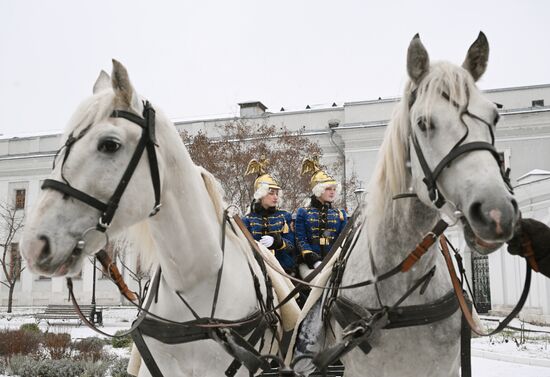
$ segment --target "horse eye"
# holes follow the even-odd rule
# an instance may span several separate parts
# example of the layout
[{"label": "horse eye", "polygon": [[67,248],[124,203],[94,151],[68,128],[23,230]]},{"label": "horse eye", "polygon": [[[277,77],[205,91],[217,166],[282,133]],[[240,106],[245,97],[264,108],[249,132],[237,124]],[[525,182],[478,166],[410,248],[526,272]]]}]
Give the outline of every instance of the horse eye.
[{"label": "horse eye", "polygon": [[102,141],[101,141],[97,147],[98,151],[106,153],[113,153],[117,151],[120,148],[121,144],[116,141],[112,139],[107,139]]},{"label": "horse eye", "polygon": [[420,130],[425,132],[427,128],[427,121],[425,117],[420,117],[417,122],[417,126],[421,129]]}]

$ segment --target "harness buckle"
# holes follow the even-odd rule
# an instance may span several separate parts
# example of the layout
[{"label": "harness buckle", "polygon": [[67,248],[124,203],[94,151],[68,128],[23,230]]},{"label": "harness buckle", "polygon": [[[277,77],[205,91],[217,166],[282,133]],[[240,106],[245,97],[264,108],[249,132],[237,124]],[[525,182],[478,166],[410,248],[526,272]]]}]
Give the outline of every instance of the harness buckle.
[{"label": "harness buckle", "polygon": [[362,319],[352,323],[345,328],[342,333],[342,338],[346,338],[351,336],[353,338],[357,338],[361,337],[370,333],[371,327],[368,323],[372,321],[366,321]]},{"label": "harness buckle", "polygon": [[161,207],[162,207],[162,203],[160,203],[154,207],[149,214],[149,217],[153,217],[154,216],[159,212]]},{"label": "harness buckle", "polygon": [[111,224],[106,222],[104,222],[103,218],[103,214],[99,219],[98,221],[98,225],[99,229],[97,230],[100,230],[104,232],[109,228]]}]

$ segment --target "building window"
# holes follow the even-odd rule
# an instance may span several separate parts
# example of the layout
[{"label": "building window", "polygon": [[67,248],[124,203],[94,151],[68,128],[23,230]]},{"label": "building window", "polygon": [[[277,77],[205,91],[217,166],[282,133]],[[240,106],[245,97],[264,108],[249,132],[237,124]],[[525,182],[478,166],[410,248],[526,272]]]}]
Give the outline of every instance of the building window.
[{"label": "building window", "polygon": [[16,189],[15,192],[15,209],[23,209],[25,208],[26,190],[24,189]]},{"label": "building window", "polygon": [[9,279],[13,281],[13,277],[15,281],[16,280],[20,280],[21,272],[22,270],[21,265],[22,259],[19,250],[18,243],[12,243],[10,246],[10,252],[9,275]]},{"label": "building window", "polygon": [[540,100],[533,100],[532,103],[532,107],[544,107],[544,100],[542,99],[538,99]]}]

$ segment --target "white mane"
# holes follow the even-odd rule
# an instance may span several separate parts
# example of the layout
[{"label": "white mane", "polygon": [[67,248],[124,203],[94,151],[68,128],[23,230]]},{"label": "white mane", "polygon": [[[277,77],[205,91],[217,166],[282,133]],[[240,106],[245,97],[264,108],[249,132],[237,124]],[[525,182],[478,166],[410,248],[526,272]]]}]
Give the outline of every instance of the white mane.
[{"label": "white mane", "polygon": [[[139,254],[142,266],[146,269],[153,265],[157,262],[156,256],[157,252],[157,248],[155,243],[147,219],[125,230],[126,235],[135,250],[134,251]],[[201,166],[195,166],[204,181],[205,187],[214,206],[220,226],[222,222],[222,215],[226,205],[224,198],[224,192],[222,187],[218,180],[209,172]],[[247,240],[243,237],[238,237],[243,247],[249,250]],[[227,232],[225,236],[232,237],[236,237],[233,232]]]},{"label": "white mane", "polygon": [[[428,117],[432,114],[432,107],[436,100],[440,100],[443,92],[448,94],[451,102],[456,102],[461,108],[467,105],[470,91],[477,90],[471,75],[464,69],[448,62],[437,62],[432,64],[428,73],[422,80],[418,88],[410,79],[407,83],[402,99],[395,109],[388,125],[382,145],[378,155],[379,159],[374,170],[373,177],[369,185],[369,201],[367,218],[378,219],[390,205],[394,195],[407,192],[410,173],[407,164],[409,160],[409,140],[411,119],[416,119],[421,115]],[[412,93],[416,89],[415,105],[413,111],[409,112],[409,103]]]}]

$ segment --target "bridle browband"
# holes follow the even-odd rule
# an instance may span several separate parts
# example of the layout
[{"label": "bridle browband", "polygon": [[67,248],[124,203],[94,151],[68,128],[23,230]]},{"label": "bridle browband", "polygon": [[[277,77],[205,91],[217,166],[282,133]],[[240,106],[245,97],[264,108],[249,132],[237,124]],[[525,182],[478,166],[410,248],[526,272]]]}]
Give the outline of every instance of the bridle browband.
[{"label": "bridle browband", "polygon": [[[445,168],[449,167],[451,163],[461,155],[477,150],[485,150],[490,152],[497,162],[503,179],[509,191],[513,194],[513,191],[509,177],[509,170],[505,171],[503,165],[500,160],[500,156],[494,145],[495,141],[493,126],[485,120],[478,116],[468,111],[469,103],[469,92],[466,87],[467,99],[466,105],[462,107],[456,102],[450,98],[446,92],[442,92],[441,96],[461,112],[459,117],[466,130],[464,135],[438,164],[432,172],[425,158],[416,136],[411,127],[411,140],[419,162],[424,174],[423,182],[427,185],[429,197],[433,204],[439,209],[447,202],[437,185],[437,180]],[[469,128],[464,120],[464,116],[479,120],[488,127],[491,137],[491,143],[480,141],[476,141],[463,144],[469,133]],[[409,112],[417,98],[417,89],[413,89],[409,102]]]},{"label": "bridle browband", "polygon": [[63,168],[66,161],[75,142],[81,139],[87,132],[90,129],[91,125],[87,127],[76,137],[71,133],[63,147],[58,152],[65,150],[61,168],[61,177],[65,182],[52,179],[45,179],[42,185],[42,189],[52,189],[74,198],[100,211],[100,215],[96,228],[99,231],[105,233],[111,223],[117,209],[122,196],[138,164],[145,149],[147,149],[148,158],[155,198],[155,204],[149,216],[154,216],[160,209],[161,205],[160,198],[161,194],[160,179],[157,156],[156,157],[155,110],[147,100],[144,104],[143,116],[141,117],[133,113],[122,110],[113,110],[109,118],[123,118],[137,125],[142,128],[142,132],[141,137],[124,173],[119,182],[114,192],[106,203],[86,193],[71,186],[63,174]]}]

